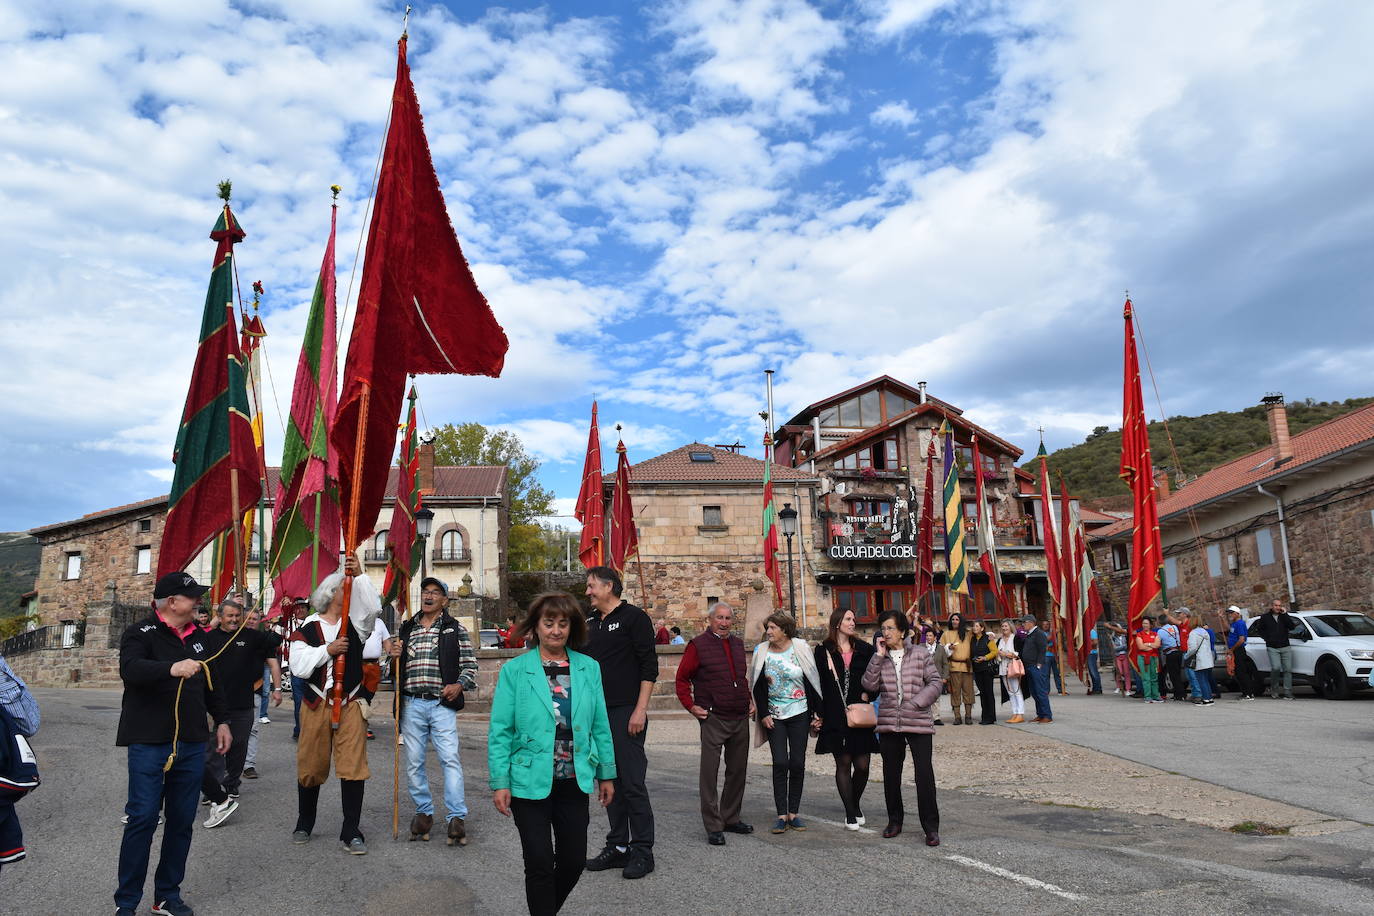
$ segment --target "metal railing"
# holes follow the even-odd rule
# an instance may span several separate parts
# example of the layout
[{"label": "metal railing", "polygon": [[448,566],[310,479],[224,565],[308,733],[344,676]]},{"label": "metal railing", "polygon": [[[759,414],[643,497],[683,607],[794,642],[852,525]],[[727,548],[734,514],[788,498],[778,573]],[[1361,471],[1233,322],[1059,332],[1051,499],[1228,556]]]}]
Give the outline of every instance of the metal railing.
[{"label": "metal railing", "polygon": [[75,622],[46,626],[15,635],[4,641],[0,651],[8,659],[31,652],[46,649],[69,648],[81,646],[84,641],[84,634]]},{"label": "metal railing", "polygon": [[364,562],[377,563],[384,563],[388,561],[389,557],[389,551],[385,549],[379,550],[372,548],[364,549]]},{"label": "metal railing", "polygon": [[437,562],[471,562],[471,551],[466,548],[451,549],[437,548],[433,552],[432,559]]}]

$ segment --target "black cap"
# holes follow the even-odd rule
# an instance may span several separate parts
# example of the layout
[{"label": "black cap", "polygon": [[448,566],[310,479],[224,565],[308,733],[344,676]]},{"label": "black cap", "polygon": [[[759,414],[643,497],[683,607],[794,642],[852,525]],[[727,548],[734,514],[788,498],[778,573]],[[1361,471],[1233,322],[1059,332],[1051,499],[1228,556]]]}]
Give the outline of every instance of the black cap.
[{"label": "black cap", "polygon": [[309,597],[298,597],[293,600],[293,605],[298,606],[305,605],[309,605]]},{"label": "black cap", "polygon": [[162,576],[156,583],[153,597],[158,600],[176,595],[180,595],[198,599],[208,591],[210,587],[198,584],[192,576],[184,572],[174,572]]},{"label": "black cap", "polygon": [[433,585],[439,588],[447,598],[449,594],[449,589],[445,582],[434,577],[426,577],[421,581],[420,586],[422,591],[428,586]]}]

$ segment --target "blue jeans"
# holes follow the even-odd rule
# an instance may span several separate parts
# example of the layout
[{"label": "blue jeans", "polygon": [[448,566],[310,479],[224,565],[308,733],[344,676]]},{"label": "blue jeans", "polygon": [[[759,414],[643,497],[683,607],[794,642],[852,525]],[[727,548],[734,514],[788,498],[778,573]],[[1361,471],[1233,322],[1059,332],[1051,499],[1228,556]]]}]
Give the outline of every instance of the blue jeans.
[{"label": "blue jeans", "polygon": [[1050,719],[1052,715],[1049,697],[1049,684],[1050,672],[1048,666],[1044,663],[1029,666],[1027,672],[1030,677],[1037,718]]},{"label": "blue jeans", "polygon": [[156,745],[133,744],[128,747],[128,785],[125,812],[130,818],[124,829],[118,863],[118,887],[114,896],[116,906],[136,910],[142,898],[150,856],[150,849],[160,811],[166,811],[159,862],[154,878],[155,902],[181,900],[180,891],[192,838],[205,762],[206,743],[202,742],[178,742],[177,758],[171,770],[164,774],[162,769],[171,750],[171,742]]},{"label": "blue jeans", "polygon": [[455,712],[442,706],[440,701],[406,696],[403,702],[401,727],[407,759],[408,788],[418,814],[433,815],[434,807],[425,767],[427,744],[432,741],[444,775],[444,803],[450,819],[454,817],[467,818],[468,810],[465,803],[463,774],[459,754],[459,742]]},{"label": "blue jeans", "polygon": [[294,726],[292,738],[297,740],[300,730],[300,709],[305,695],[307,680],[293,675],[290,677],[294,711]]},{"label": "blue jeans", "polygon": [[273,687],[270,669],[264,664],[263,673],[263,681],[259,706],[258,717],[267,717],[270,697],[270,693]]},{"label": "blue jeans", "polygon": [[1192,668],[1185,668],[1186,673],[1194,698],[1204,701],[1213,699],[1210,671],[1202,671]]},{"label": "blue jeans", "polygon": [[[1052,649],[1047,656],[1048,664],[1048,672],[1053,677],[1056,691],[1063,693],[1062,681],[1057,654]],[[1048,689],[1048,680],[1047,682],[1047,691]]]},{"label": "blue jeans", "polygon": [[1099,660],[1097,652],[1090,652],[1086,663],[1092,691],[1100,693],[1103,689],[1098,666]]}]

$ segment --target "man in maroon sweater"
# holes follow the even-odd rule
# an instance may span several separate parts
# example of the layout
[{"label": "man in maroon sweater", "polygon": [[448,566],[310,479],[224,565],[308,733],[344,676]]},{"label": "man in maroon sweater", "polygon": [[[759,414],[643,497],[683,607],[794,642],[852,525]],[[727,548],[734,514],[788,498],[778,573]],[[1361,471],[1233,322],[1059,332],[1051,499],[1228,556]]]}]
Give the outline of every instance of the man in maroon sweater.
[{"label": "man in maroon sweater", "polygon": [[[708,631],[688,642],[676,674],[676,692],[681,704],[699,720],[701,740],[699,788],[703,821],[710,845],[725,845],[724,831],[742,834],[752,833],[753,827],[739,820],[745,783],[749,749],[749,725],[754,709],[742,639],[731,633],[733,609],[722,601],[710,607]],[[723,790],[717,792],[717,780],[722,753],[726,769]]]}]

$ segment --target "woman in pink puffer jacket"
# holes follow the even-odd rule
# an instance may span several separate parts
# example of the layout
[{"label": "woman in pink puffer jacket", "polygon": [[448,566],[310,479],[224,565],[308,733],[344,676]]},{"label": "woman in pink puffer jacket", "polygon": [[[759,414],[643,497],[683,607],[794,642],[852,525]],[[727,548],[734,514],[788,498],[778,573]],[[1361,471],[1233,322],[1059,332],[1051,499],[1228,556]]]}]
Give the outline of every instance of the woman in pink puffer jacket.
[{"label": "woman in pink puffer jacket", "polygon": [[907,748],[911,751],[916,773],[918,813],[927,846],[939,846],[939,817],[932,760],[934,725],[933,706],[941,695],[943,684],[931,655],[908,638],[910,623],[901,611],[889,611],[880,616],[878,648],[862,678],[864,690],[881,694],[877,728],[880,752],[883,762],[884,790],[889,823],[882,833],[886,839],[901,834],[904,817],[901,783]]}]

